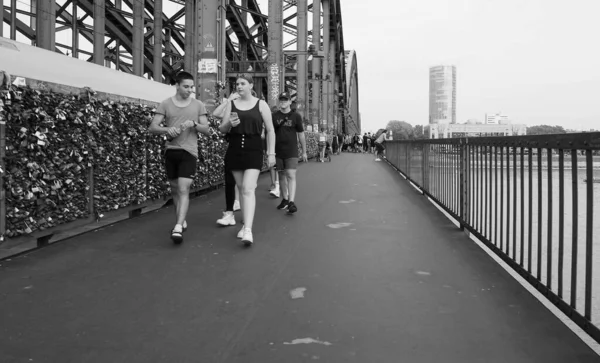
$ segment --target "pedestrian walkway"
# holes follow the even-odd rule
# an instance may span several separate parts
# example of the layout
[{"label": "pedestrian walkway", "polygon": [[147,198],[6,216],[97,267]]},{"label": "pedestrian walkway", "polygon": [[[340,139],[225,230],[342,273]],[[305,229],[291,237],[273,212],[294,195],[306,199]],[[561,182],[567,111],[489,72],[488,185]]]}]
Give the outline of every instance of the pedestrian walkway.
[{"label": "pedestrian walkway", "polygon": [[597,355],[495,262],[384,162],[374,162],[372,155],[342,154],[329,163],[311,163],[299,165],[298,213],[291,216],[275,209],[279,201],[268,196],[269,176],[265,173],[259,180],[253,248],[244,248],[236,237],[239,227],[217,227],[215,222],[224,206],[223,190],[192,200],[188,219],[189,226],[183,245],[174,247],[169,238],[173,212],[169,207],[55,244],[0,263],[0,362],[128,362],[328,362],[412,362],[528,362],[600,362]]}]

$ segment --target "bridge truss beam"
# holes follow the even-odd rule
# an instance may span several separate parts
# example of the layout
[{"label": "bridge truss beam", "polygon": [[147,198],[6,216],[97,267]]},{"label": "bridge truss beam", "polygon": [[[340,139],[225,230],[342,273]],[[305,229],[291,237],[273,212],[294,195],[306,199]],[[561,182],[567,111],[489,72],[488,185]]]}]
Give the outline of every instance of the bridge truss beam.
[{"label": "bridge truss beam", "polygon": [[[251,72],[256,79],[255,90],[272,105],[276,104],[276,95],[283,91],[292,93],[296,106],[307,124],[325,126],[330,130],[347,131],[350,115],[356,123],[359,115],[349,109],[353,92],[358,93],[358,83],[349,86],[347,56],[344,46],[341,0],[269,0],[269,7],[259,5],[256,0],[4,0],[2,10],[2,20],[8,30],[0,26],[0,35],[126,72],[136,74],[159,82],[172,83],[176,72],[188,70],[206,82],[233,81],[239,73]],[[203,60],[213,60],[214,67],[198,69]],[[276,69],[278,84],[273,80],[267,81]],[[308,43],[315,47],[315,54],[308,53]],[[277,27],[277,32],[269,31],[270,24]],[[198,92],[198,97],[208,97],[204,92]],[[214,76],[202,76],[207,73],[215,72]],[[209,25],[211,18],[218,20]],[[200,84],[198,89],[207,89]]]}]

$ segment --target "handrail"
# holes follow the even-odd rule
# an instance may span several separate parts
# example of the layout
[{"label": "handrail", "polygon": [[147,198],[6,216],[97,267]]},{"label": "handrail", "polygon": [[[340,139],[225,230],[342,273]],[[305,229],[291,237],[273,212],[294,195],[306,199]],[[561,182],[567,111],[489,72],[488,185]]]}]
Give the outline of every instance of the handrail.
[{"label": "handrail", "polygon": [[600,205],[600,132],[572,134],[388,141],[386,153],[387,161],[458,222],[461,228],[468,231],[508,264],[598,342],[600,342],[600,329],[594,322],[600,317],[599,294],[593,294],[592,283],[593,269],[597,259],[594,255],[594,245],[600,235],[600,224],[594,224],[594,207]]}]

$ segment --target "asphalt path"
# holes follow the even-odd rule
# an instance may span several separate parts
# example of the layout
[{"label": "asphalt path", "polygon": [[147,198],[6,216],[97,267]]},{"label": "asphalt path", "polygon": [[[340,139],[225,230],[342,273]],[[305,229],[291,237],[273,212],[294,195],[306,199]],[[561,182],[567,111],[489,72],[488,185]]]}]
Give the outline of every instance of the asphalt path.
[{"label": "asphalt path", "polygon": [[268,196],[269,174],[261,175],[257,192],[257,214],[253,230],[255,245],[245,249],[236,237],[239,227],[218,227],[215,222],[225,205],[222,189],[192,200],[188,219],[189,227],[183,244],[175,247],[168,238],[174,219],[172,206],[84,234],[0,263],[0,362],[203,362],[473,362],[600,362],[597,355],[495,262],[384,162],[374,162],[372,155],[342,154],[329,163],[301,164],[298,171],[298,212],[291,216],[275,208],[279,201]]}]

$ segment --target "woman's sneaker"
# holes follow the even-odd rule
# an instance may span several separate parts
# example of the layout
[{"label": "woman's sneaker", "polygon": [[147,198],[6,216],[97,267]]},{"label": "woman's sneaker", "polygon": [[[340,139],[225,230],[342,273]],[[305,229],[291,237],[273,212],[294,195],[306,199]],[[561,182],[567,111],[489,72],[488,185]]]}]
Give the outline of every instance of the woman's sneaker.
[{"label": "woman's sneaker", "polygon": [[245,227],[243,225],[241,229],[238,233],[237,236],[237,238],[242,239],[244,234]]},{"label": "woman's sneaker", "polygon": [[242,243],[247,247],[251,246],[253,243],[253,237],[252,232],[250,228],[243,228],[242,239]]},{"label": "woman's sneaker", "polygon": [[275,188],[271,190],[270,191],[270,195],[276,198],[278,198],[280,197],[280,193],[279,184],[277,184]]},{"label": "woman's sneaker", "polygon": [[284,210],[288,208],[288,205],[289,203],[287,199],[282,199],[281,203],[277,206],[277,209],[280,210]]},{"label": "woman's sneaker", "polygon": [[225,211],[222,218],[217,220],[217,224],[221,225],[222,226],[232,226],[236,224],[235,219],[233,212],[229,211]]},{"label": "woman's sneaker", "polygon": [[183,229],[181,225],[177,223],[171,232],[171,237],[172,241],[176,244],[181,244],[183,241]]},{"label": "woman's sneaker", "polygon": [[290,201],[292,202],[289,202],[287,207],[288,211],[288,213],[292,214],[296,212],[297,212],[297,208],[294,202]]}]

